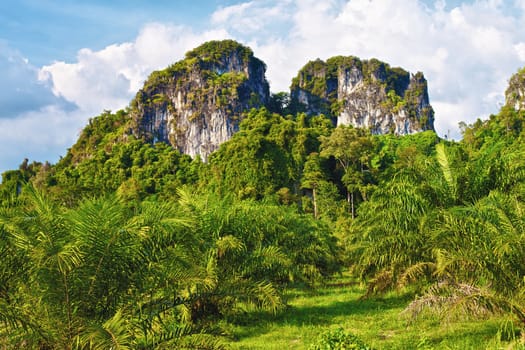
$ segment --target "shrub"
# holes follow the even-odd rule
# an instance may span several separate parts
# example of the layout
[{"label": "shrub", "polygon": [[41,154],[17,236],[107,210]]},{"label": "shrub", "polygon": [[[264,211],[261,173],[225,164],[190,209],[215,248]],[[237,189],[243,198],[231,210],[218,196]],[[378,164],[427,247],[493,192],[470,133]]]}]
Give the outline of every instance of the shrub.
[{"label": "shrub", "polygon": [[356,336],[342,329],[342,328],[330,330],[321,334],[316,342],[308,349],[313,350],[371,350],[372,348],[364,343],[363,341]]}]

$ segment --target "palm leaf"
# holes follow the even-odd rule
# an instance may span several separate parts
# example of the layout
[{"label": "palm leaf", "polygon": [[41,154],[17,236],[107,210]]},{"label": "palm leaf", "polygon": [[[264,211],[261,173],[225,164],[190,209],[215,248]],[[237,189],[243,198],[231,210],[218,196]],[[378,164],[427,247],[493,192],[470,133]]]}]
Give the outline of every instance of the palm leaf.
[{"label": "palm leaf", "polygon": [[451,192],[451,196],[455,199],[457,196],[457,183],[452,170],[448,155],[447,156],[446,149],[444,143],[440,143],[436,145],[436,158],[439,164],[444,178]]},{"label": "palm leaf", "polygon": [[75,342],[76,347],[80,349],[99,350],[113,349],[118,350],[122,350],[133,349],[133,334],[130,332],[127,320],[120,310],[113,316],[102,324],[96,324],[89,327],[77,337]]},{"label": "palm leaf", "polygon": [[394,278],[394,273],[392,269],[384,269],[375,275],[373,279],[368,283],[366,292],[365,297],[369,297],[370,296],[384,293],[394,287],[396,282]]},{"label": "palm leaf", "polygon": [[403,287],[415,282],[420,281],[424,278],[429,278],[433,273],[436,269],[436,263],[432,262],[417,262],[404,270],[398,277],[397,282],[398,287]]}]

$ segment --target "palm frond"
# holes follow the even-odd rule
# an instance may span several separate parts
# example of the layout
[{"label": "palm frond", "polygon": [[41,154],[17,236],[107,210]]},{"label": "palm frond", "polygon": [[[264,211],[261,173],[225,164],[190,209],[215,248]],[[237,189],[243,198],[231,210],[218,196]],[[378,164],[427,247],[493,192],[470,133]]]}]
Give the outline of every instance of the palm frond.
[{"label": "palm frond", "polygon": [[215,243],[217,251],[217,255],[219,258],[229,251],[238,252],[243,252],[246,248],[244,242],[240,239],[232,235],[229,235],[218,238]]},{"label": "palm frond", "polygon": [[370,296],[384,293],[394,287],[396,283],[394,276],[394,272],[390,269],[385,269],[376,274],[372,280],[368,282],[367,290],[364,297],[368,297]]},{"label": "palm frond", "polygon": [[251,288],[252,293],[252,297],[256,300],[257,304],[261,306],[264,309],[276,313],[283,305],[282,299],[277,289],[270,283],[260,282]]},{"label": "palm frond", "polygon": [[52,342],[52,337],[49,331],[39,318],[34,312],[39,306],[35,304],[28,304],[20,305],[0,299],[0,338],[6,331],[9,338],[13,337],[14,340],[16,334],[22,343],[32,339],[44,342]]},{"label": "palm frond", "polygon": [[457,195],[457,181],[454,175],[454,173],[449,160],[444,143],[440,143],[436,145],[436,158],[440,167],[442,173],[448,187],[450,191],[451,196],[455,199]]},{"label": "palm frond", "polygon": [[429,279],[436,270],[436,263],[432,262],[417,262],[407,268],[401,273],[397,279],[397,287],[403,287],[423,279]]},{"label": "palm frond", "polygon": [[30,323],[28,319],[24,314],[24,313],[11,303],[9,303],[1,299],[0,300],[0,321],[4,326],[5,328],[9,328],[13,329],[22,328],[26,330],[30,327]]},{"label": "palm frond", "polygon": [[102,324],[96,324],[89,327],[76,338],[75,345],[78,349],[101,350],[113,349],[118,350],[122,350],[133,349],[133,336],[129,328],[127,320],[120,310],[115,313],[115,315]]}]

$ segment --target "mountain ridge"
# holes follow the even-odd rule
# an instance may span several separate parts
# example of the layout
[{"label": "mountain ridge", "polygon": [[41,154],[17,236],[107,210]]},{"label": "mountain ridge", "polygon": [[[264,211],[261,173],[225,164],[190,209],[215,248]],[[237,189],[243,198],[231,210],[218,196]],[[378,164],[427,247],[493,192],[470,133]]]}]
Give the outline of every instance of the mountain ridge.
[{"label": "mountain ridge", "polygon": [[[184,59],[163,70],[153,72],[130,104],[131,116],[131,134],[148,142],[166,142],[180,151],[193,157],[198,155],[204,160],[224,142],[229,140],[238,129],[239,123],[251,108],[269,107],[272,102],[265,74],[266,64],[255,56],[250,48],[232,40],[207,42],[188,52]],[[427,83],[422,73],[411,74],[400,68],[391,68],[388,64],[375,59],[364,60],[351,56],[336,56],[324,62],[319,60],[308,62],[292,81],[288,105],[281,106],[292,114],[304,111],[311,115],[322,114],[331,119],[336,126],[340,124],[369,129],[376,134],[394,133],[400,135],[433,129],[434,114],[428,98]]]}]

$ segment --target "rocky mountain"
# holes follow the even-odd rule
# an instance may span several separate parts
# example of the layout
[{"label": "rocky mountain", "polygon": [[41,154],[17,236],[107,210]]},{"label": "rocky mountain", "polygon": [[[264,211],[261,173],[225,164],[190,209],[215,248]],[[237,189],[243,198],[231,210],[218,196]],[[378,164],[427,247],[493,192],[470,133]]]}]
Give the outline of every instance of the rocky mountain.
[{"label": "rocky mountain", "polygon": [[513,75],[509,81],[509,86],[505,92],[506,104],[512,107],[517,111],[525,111],[525,67],[517,73]]},{"label": "rocky mountain", "polygon": [[269,99],[269,86],[265,76],[266,65],[254,56],[252,50],[234,41],[227,40],[208,42],[187,53],[185,58],[164,70],[153,72],[131,103],[132,133],[150,142],[167,142],[184,154],[193,156],[200,155],[205,162],[209,154],[218,148],[220,144],[230,139],[237,130],[244,112],[253,107],[260,107],[266,105]]},{"label": "rocky mountain", "polygon": [[[163,70],[152,73],[130,105],[131,134],[148,142],[166,142],[180,151],[193,157],[199,154],[204,161],[224,142],[230,139],[239,128],[239,124],[248,110],[254,107],[269,106],[270,99],[269,86],[265,76],[266,65],[254,56],[251,49],[231,40],[208,42],[187,53],[184,59]],[[388,64],[375,60],[361,60],[355,57],[345,57],[337,56],[324,61],[318,60],[307,63],[293,80],[290,95],[294,105],[310,114],[323,113],[332,118],[334,123],[366,128],[377,134],[392,133],[403,135],[426,130],[433,130],[434,113],[429,103],[426,81],[422,73],[411,74],[400,68],[391,68]]]},{"label": "rocky mountain", "polygon": [[403,135],[426,130],[433,130],[434,113],[429,101],[427,89],[427,83],[422,73],[411,74],[400,68],[393,68],[386,64],[375,59],[363,60],[351,56],[347,57],[337,56],[324,61],[318,60],[307,63],[293,80],[291,87],[291,98],[303,105],[307,112],[311,114],[323,113],[331,116],[336,125],[352,125],[356,127],[369,128],[372,133],[379,134],[392,133]]}]

